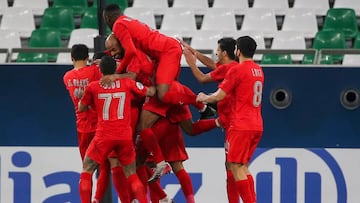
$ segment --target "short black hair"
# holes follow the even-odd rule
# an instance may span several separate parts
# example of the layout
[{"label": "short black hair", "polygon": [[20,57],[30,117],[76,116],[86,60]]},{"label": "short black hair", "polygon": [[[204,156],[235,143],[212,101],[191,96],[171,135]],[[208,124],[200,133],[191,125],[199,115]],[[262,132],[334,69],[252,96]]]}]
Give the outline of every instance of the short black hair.
[{"label": "short black hair", "polygon": [[71,57],[76,61],[82,60],[86,60],[89,56],[89,48],[84,44],[75,44],[72,46],[71,53]]},{"label": "short black hair", "polygon": [[225,37],[218,40],[218,44],[220,48],[222,51],[226,51],[230,59],[235,60],[236,58],[234,51],[235,51],[236,45],[236,40],[230,37]]},{"label": "short black hair", "polygon": [[252,38],[249,36],[241,36],[236,40],[237,42],[237,49],[239,49],[244,57],[251,58],[254,56],[257,46],[256,41]]},{"label": "short black hair", "polygon": [[108,4],[103,11],[103,16],[108,18],[107,20],[105,19],[106,22],[111,29],[112,29],[113,25],[118,17],[123,15],[123,13],[119,5],[115,4]]},{"label": "short black hair", "polygon": [[101,71],[103,75],[110,75],[115,73],[117,66],[115,59],[114,59],[110,56],[106,55],[102,57],[100,63],[100,71]]}]

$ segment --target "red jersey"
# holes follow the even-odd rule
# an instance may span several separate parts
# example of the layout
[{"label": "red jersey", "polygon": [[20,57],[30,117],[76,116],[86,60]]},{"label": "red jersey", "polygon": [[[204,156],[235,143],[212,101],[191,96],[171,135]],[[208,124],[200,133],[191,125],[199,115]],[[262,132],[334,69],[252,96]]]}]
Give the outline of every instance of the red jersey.
[{"label": "red jersey", "polygon": [[[231,107],[230,109],[232,102],[232,98],[229,94],[223,100],[218,102],[217,105],[218,107],[219,121],[224,129],[228,129],[230,125]],[[217,65],[216,69],[210,72],[210,76],[214,81],[221,82],[223,81],[228,70],[238,64],[239,63],[235,61],[228,64],[217,64]]]},{"label": "red jersey", "polygon": [[112,30],[114,34],[120,42],[122,46],[126,51],[122,62],[119,69],[122,69],[128,65],[133,57],[139,57],[135,49],[139,49],[147,55],[153,59],[158,59],[162,51],[166,51],[167,43],[171,38],[160,33],[158,31],[151,28],[147,25],[137,20],[127,16],[123,15],[118,18],[115,22],[113,26]]},{"label": "red jersey", "polygon": [[[152,86],[153,84],[152,79],[154,75],[154,71],[155,63],[145,54],[141,51],[140,50],[136,50],[137,53],[137,57],[134,57],[126,68],[126,72],[132,72],[137,74],[137,76],[136,81],[140,82],[146,86]],[[117,69],[117,73],[122,73],[125,71],[124,70],[120,68],[125,68],[120,66]],[[123,60],[120,60],[120,64],[121,64]]]},{"label": "red jersey", "polygon": [[248,130],[263,131],[263,123],[262,119],[261,110],[262,93],[264,81],[264,75],[261,67],[252,60],[247,60],[237,65],[230,69],[226,75],[224,81],[218,86],[233,98],[231,108],[232,110],[229,130]]},{"label": "red jersey", "polygon": [[75,70],[75,69],[70,70],[66,72],[63,78],[64,83],[74,104],[76,115],[76,119],[77,131],[82,133],[95,132],[96,128],[97,118],[96,112],[93,110],[82,112],[78,112],[78,101],[80,100],[79,95],[79,89],[84,89],[90,82],[99,80],[102,76],[98,66],[94,63],[93,65]]},{"label": "red jersey", "polygon": [[97,135],[106,137],[110,139],[123,140],[132,140],[131,115],[131,102],[133,98],[139,96],[144,97],[146,94],[147,88],[140,83],[127,78],[115,80],[110,87],[102,87],[98,81],[90,83],[86,89],[83,97],[81,101],[83,105],[95,107],[98,116]]}]

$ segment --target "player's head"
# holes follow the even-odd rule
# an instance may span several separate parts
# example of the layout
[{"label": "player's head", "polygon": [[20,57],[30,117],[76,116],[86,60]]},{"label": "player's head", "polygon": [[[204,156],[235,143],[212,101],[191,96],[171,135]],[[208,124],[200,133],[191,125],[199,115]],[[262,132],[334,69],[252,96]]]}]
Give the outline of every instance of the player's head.
[{"label": "player's head", "polygon": [[255,40],[249,36],[241,36],[243,37],[239,37],[236,41],[237,41],[236,46],[237,46],[237,50],[236,51],[238,55],[243,57],[244,58],[251,58],[254,56],[256,49],[257,45]]},{"label": "player's head", "polygon": [[123,14],[120,8],[117,4],[110,4],[106,6],[103,12],[103,16],[104,20],[111,29],[112,29],[114,23],[118,17],[123,15]]},{"label": "player's head", "polygon": [[114,34],[111,34],[106,38],[105,43],[105,48],[110,55],[115,58],[118,59],[119,59],[123,58],[124,54],[124,50],[121,45],[117,39]]},{"label": "player's head", "polygon": [[218,40],[218,46],[216,55],[218,56],[219,63],[222,58],[227,56],[229,59],[234,60],[236,59],[235,52],[236,44],[236,40],[232,38],[228,37],[225,37]]},{"label": "player's head", "polygon": [[87,61],[89,57],[89,51],[88,47],[84,44],[75,44],[72,46],[71,53],[71,57],[74,62],[77,61]]},{"label": "player's head", "polygon": [[106,55],[102,57],[100,63],[100,70],[103,75],[110,75],[115,73],[117,66],[115,59],[111,58],[113,57]]}]

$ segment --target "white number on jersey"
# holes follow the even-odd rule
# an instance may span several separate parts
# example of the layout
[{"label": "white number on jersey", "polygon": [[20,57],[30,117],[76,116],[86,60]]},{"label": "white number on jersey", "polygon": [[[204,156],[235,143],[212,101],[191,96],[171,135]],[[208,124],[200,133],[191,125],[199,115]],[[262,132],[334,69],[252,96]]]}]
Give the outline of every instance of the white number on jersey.
[{"label": "white number on jersey", "polygon": [[103,112],[103,120],[109,120],[109,115],[110,105],[112,101],[115,101],[112,99],[119,99],[117,111],[117,118],[119,119],[123,119],[124,108],[126,93],[124,92],[119,92],[115,93],[106,93],[98,94],[98,98],[100,99],[104,99]]},{"label": "white number on jersey", "polygon": [[262,93],[263,85],[261,81],[256,81],[254,84],[253,90],[254,90],[253,102],[253,106],[256,107],[257,107],[261,104],[262,98]]}]

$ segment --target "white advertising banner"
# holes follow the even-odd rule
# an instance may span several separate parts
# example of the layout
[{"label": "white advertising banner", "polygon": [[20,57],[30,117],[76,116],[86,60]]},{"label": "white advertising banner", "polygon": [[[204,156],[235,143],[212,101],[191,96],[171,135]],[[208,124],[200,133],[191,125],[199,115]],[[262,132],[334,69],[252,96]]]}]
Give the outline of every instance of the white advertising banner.
[{"label": "white advertising banner", "polygon": [[[255,179],[258,203],[358,203],[360,198],[359,190],[360,186],[360,149],[328,149],[316,148],[312,149],[296,148],[271,148],[267,149],[261,148],[256,151],[250,169]],[[76,203],[80,202],[78,191],[79,175],[82,167],[77,147],[0,147],[0,203],[62,203],[67,202]],[[187,148],[190,159],[184,162],[186,169],[192,178],[196,203],[219,203],[227,202],[226,191],[226,179],[224,163],[224,153],[222,148]],[[181,189],[175,175],[171,173],[162,177],[161,183],[168,195],[174,199],[176,203],[185,203]],[[113,203],[120,202],[117,198],[113,198]]]}]

